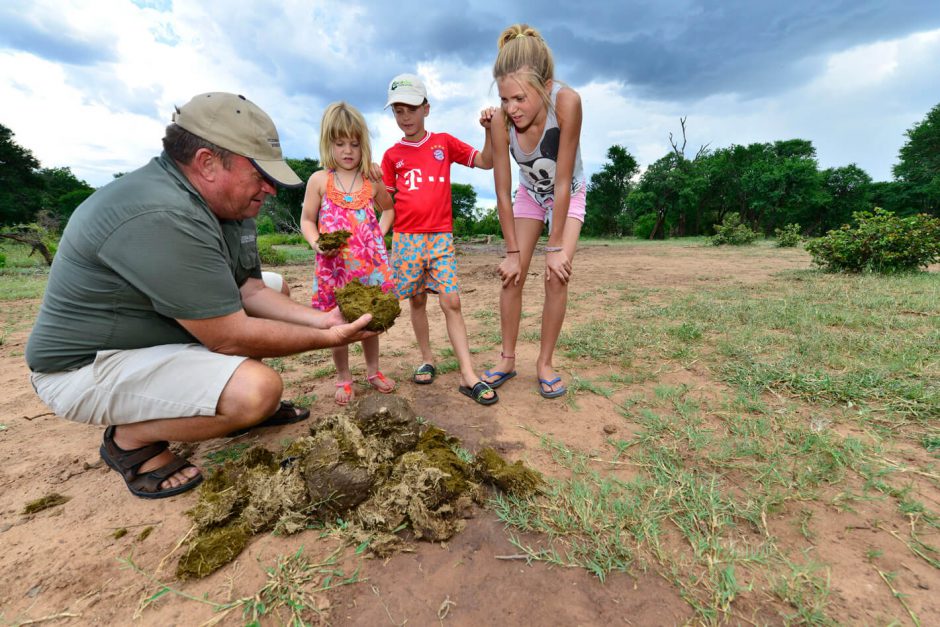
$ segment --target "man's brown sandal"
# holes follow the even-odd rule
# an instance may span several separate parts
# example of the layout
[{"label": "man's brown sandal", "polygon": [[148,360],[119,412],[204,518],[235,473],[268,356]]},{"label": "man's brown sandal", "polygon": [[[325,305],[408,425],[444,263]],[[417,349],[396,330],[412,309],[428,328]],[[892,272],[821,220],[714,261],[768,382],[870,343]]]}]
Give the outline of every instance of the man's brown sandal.
[{"label": "man's brown sandal", "polygon": [[110,426],[106,429],[100,451],[100,455],[106,464],[121,475],[131,493],[138,497],[150,499],[164,498],[180,494],[198,486],[205,479],[201,473],[178,486],[160,489],[162,483],[183,469],[193,466],[188,460],[177,456],[167,464],[146,473],[140,473],[139,469],[143,464],[167,450],[168,442],[164,441],[156,442],[137,449],[129,450],[121,449],[113,440],[115,426]]}]

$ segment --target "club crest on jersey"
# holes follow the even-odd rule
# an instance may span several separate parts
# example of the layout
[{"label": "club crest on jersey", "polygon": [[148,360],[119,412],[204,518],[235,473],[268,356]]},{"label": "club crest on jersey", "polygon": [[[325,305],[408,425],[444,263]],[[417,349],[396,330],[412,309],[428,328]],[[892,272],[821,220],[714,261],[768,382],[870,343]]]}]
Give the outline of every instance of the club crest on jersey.
[{"label": "club crest on jersey", "polygon": [[431,147],[433,156],[436,160],[440,161],[444,161],[445,155],[443,147],[439,145]]}]

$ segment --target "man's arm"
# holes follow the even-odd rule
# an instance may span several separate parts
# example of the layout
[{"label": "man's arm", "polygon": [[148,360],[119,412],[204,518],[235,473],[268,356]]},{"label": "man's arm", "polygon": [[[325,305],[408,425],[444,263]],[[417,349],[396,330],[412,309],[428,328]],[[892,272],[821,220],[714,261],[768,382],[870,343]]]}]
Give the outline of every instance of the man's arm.
[{"label": "man's arm", "polygon": [[199,320],[177,320],[183,327],[211,351],[229,355],[245,355],[257,358],[287,356],[310,350],[343,345],[370,337],[377,334],[361,330],[372,319],[368,313],[352,323],[343,324],[326,329],[316,329],[308,326],[273,320],[251,317],[243,310],[229,315]]},{"label": "man's arm", "polygon": [[303,325],[319,329],[325,329],[343,322],[341,317],[338,321],[328,313],[317,310],[309,306],[301,305],[279,291],[268,288],[261,279],[249,278],[239,289],[243,307],[247,315],[251,317],[280,321]]}]

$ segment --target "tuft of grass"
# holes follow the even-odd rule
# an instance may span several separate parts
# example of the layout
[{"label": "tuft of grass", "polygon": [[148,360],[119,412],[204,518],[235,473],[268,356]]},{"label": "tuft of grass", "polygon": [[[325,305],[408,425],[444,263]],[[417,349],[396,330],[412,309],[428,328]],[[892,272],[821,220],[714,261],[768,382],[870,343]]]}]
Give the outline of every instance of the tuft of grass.
[{"label": "tuft of grass", "polygon": [[206,454],[206,466],[211,467],[219,466],[228,461],[233,461],[239,459],[250,446],[250,444],[245,442],[241,442],[219,450]]}]

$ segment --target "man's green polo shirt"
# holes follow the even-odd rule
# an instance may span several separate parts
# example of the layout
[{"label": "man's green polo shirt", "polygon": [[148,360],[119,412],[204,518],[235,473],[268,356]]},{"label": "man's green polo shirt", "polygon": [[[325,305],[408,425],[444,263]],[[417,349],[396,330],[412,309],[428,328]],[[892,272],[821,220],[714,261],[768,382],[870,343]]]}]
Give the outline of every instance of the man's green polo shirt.
[{"label": "man's green polo shirt", "polygon": [[51,269],[44,299],[25,352],[28,365],[35,372],[55,372],[77,368],[92,362],[98,350],[127,349],[197,341],[174,319],[202,319],[226,315],[242,310],[239,287],[249,277],[261,278],[254,220],[220,221],[165,152],[142,168],[121,177],[97,191],[74,212],[64,232]]}]

